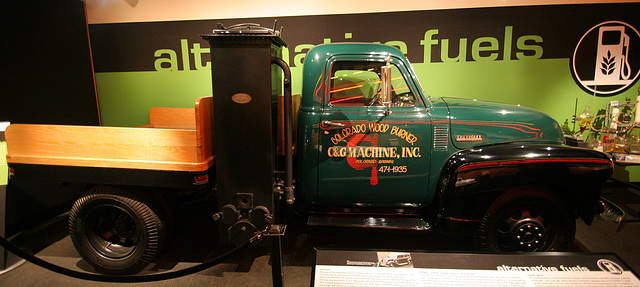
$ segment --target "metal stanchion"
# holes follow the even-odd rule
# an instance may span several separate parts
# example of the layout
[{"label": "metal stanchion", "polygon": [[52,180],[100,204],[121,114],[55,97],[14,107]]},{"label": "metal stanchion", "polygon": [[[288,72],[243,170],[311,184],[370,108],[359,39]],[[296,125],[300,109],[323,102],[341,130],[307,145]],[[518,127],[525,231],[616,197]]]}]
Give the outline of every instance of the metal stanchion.
[{"label": "metal stanchion", "polygon": [[284,284],[283,277],[282,250],[282,245],[281,240],[285,233],[286,225],[279,224],[275,224],[270,227],[269,231],[264,236],[270,237],[271,251],[272,282],[272,286],[277,287],[282,287]]}]

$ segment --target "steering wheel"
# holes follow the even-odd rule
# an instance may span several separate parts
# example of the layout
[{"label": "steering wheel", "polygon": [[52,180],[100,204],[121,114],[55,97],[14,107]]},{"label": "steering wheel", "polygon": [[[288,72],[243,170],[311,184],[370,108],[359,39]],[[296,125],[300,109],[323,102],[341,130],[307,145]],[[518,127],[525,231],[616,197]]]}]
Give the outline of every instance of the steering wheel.
[{"label": "steering wheel", "polygon": [[392,102],[393,106],[414,106],[415,104],[415,98],[410,91],[405,93],[397,94],[392,98]]}]

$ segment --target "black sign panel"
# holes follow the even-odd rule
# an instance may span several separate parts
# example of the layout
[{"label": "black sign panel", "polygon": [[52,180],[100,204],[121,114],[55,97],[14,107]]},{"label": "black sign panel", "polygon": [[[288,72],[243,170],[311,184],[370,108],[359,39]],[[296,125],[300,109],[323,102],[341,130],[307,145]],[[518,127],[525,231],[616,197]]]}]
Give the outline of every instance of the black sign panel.
[{"label": "black sign panel", "polygon": [[330,42],[382,42],[398,47],[415,63],[464,62],[487,60],[512,60],[570,58],[577,44],[586,31],[601,23],[614,20],[624,22],[636,27],[640,27],[636,11],[640,11],[640,4],[597,4],[593,5],[562,5],[464,9],[331,15],[229,19],[139,23],[105,24],[90,24],[91,38],[96,72],[154,71],[167,66],[158,66],[157,58],[175,56],[179,70],[191,70],[205,66],[209,58],[205,43],[198,35],[212,32],[218,22],[228,25],[249,22],[271,27],[277,19],[277,29],[283,28],[282,36],[289,44],[289,61],[292,66],[299,65],[303,55],[314,45]]}]

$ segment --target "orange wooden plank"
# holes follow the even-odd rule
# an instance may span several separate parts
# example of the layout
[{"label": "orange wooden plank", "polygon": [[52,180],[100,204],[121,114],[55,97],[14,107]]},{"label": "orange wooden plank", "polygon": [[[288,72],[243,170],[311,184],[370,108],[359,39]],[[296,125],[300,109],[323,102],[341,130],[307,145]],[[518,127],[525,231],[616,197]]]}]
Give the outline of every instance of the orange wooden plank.
[{"label": "orange wooden plank", "polygon": [[150,121],[151,127],[158,128],[192,129],[196,129],[196,117],[194,108],[173,108],[159,107],[155,107],[150,109]]},{"label": "orange wooden plank", "polygon": [[9,163],[80,166],[116,168],[126,168],[160,170],[204,171],[213,165],[213,135],[211,127],[212,102],[210,98],[199,99],[195,109],[181,109],[180,114],[193,114],[195,129],[136,128],[81,126],[14,124],[9,126],[5,134],[7,140],[8,152],[7,159]]}]

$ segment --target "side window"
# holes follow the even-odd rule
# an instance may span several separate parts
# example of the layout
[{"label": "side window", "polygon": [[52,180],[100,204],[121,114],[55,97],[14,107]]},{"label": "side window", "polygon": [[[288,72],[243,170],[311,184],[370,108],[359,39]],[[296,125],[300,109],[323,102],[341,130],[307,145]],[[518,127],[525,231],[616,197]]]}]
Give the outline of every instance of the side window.
[{"label": "side window", "polygon": [[[331,69],[331,73],[329,95],[329,104],[336,106],[378,106],[382,105],[381,90],[380,68],[385,62],[351,61],[339,61],[334,63]],[[400,70],[393,64],[391,76],[392,80],[392,106],[411,106],[415,105],[415,99],[408,86]]]}]

